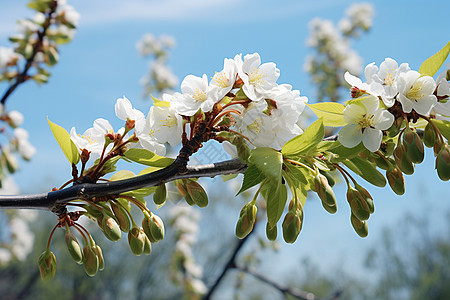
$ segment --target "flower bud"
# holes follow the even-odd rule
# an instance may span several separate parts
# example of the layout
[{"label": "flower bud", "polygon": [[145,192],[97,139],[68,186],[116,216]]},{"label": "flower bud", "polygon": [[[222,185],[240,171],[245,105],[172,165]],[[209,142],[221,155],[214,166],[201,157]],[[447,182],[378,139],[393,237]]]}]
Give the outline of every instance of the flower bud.
[{"label": "flower bud", "polygon": [[102,252],[102,251],[99,245],[94,245],[92,248],[93,251],[96,255],[99,261],[99,268],[98,268],[101,272],[104,268],[104,258]]},{"label": "flower bud", "polygon": [[329,185],[331,186],[329,187],[333,187],[335,184],[335,180],[334,178],[329,172],[320,170],[320,173],[325,176],[327,180]]},{"label": "flower bud", "polygon": [[191,198],[196,205],[200,207],[206,207],[208,204],[208,198],[206,193],[202,187],[201,185],[194,181],[189,181],[187,182],[186,183],[186,189]]},{"label": "flower bud", "polygon": [[144,252],[145,242],[145,234],[143,230],[138,227],[134,227],[129,231],[128,235],[128,239],[129,245],[131,250],[134,255],[139,256]]},{"label": "flower bud", "polygon": [[332,189],[328,183],[328,182],[327,178],[323,175],[319,173],[314,177],[314,181],[316,192],[319,196],[321,200],[328,204],[330,206],[336,205],[336,200],[335,195]]},{"label": "flower bud", "polygon": [[277,225],[275,224],[274,223],[272,227],[267,221],[266,228],[266,235],[269,241],[275,241],[277,237]]},{"label": "flower bud", "polygon": [[388,182],[392,190],[398,195],[403,195],[405,191],[405,183],[404,178],[402,173],[399,168],[396,168],[389,170],[386,172],[386,176],[388,180]]},{"label": "flower bud", "polygon": [[349,187],[347,191],[347,199],[351,209],[352,214],[360,220],[363,221],[369,219],[370,215],[370,211],[368,206],[366,202],[362,196],[360,195],[359,191],[354,188],[350,186]]},{"label": "flower bud", "polygon": [[407,156],[408,156],[413,163],[420,163],[423,161],[424,157],[424,147],[422,141],[416,131],[410,130],[408,129],[404,132],[403,137],[403,145],[406,151]]},{"label": "flower bud", "polygon": [[328,205],[326,202],[322,201],[321,202],[323,207],[328,213],[333,214],[337,212],[337,205]]},{"label": "flower bud", "polygon": [[144,249],[143,253],[147,255],[151,254],[152,248],[151,243],[147,236],[145,234],[145,238]]},{"label": "flower bud", "polygon": [[356,233],[361,237],[366,237],[368,234],[368,225],[366,221],[362,221],[352,214],[351,217],[351,223]]},{"label": "flower bud", "polygon": [[83,262],[83,264],[86,274],[92,277],[95,276],[99,269],[99,259],[97,255],[94,251],[90,246],[86,245],[83,250],[84,257]]},{"label": "flower bud", "polygon": [[439,153],[436,158],[436,167],[439,178],[444,181],[448,181],[450,178],[450,152],[448,146],[449,145],[444,145]]},{"label": "flower bud", "polygon": [[386,144],[383,150],[384,153],[386,157],[388,157],[392,155],[394,151],[396,144],[397,143],[390,139],[384,143]]},{"label": "flower bud", "polygon": [[111,201],[110,205],[113,212],[118,222],[120,229],[121,230],[126,233],[130,230],[131,226],[131,222],[126,211],[122,206],[115,203]]},{"label": "flower bud", "polygon": [[443,145],[439,139],[438,138],[433,147],[433,149],[435,156],[437,156],[441,150]]},{"label": "flower bud", "polygon": [[80,246],[77,240],[73,234],[71,233],[69,229],[67,229],[65,237],[66,244],[69,252],[74,261],[79,264],[82,264],[83,258],[83,254]]},{"label": "flower bud", "polygon": [[157,186],[155,192],[153,196],[153,200],[156,205],[162,205],[165,203],[167,195],[167,191],[165,183],[161,185]]},{"label": "flower bud", "polygon": [[257,206],[251,203],[247,203],[241,210],[239,218],[236,227],[236,235],[239,239],[243,239],[245,237],[252,231],[256,219],[257,211]]},{"label": "flower bud", "polygon": [[108,239],[112,241],[116,241],[120,240],[121,236],[121,230],[118,224],[114,218],[105,214],[103,218],[102,225],[102,230],[104,234]]},{"label": "flower bud", "polygon": [[377,166],[378,167],[384,170],[387,170],[392,167],[391,166],[389,162],[386,158],[387,157],[377,155],[375,158],[375,162]]},{"label": "flower bud", "polygon": [[414,165],[406,154],[406,152],[403,145],[399,143],[394,151],[394,157],[397,165],[404,174],[410,175],[414,173]]},{"label": "flower bud", "polygon": [[283,237],[286,243],[294,243],[296,240],[301,230],[302,226],[302,218],[303,214],[300,210],[298,214],[296,214],[291,211],[289,211],[285,216],[285,217],[282,224],[283,233]]},{"label": "flower bud", "polygon": [[165,232],[164,225],[162,219],[158,216],[154,214],[149,218],[149,224],[151,236],[148,236],[150,242],[155,243],[160,241],[164,238]]},{"label": "flower bud", "polygon": [[38,263],[42,280],[45,281],[51,280],[55,276],[56,270],[56,259],[55,255],[51,251],[47,249],[46,251],[41,254],[38,260]]},{"label": "flower bud", "polygon": [[355,184],[355,187],[358,191],[363,200],[366,202],[369,209],[370,214],[374,213],[374,206],[373,199],[369,192],[364,188],[358,184]]},{"label": "flower bud", "polygon": [[430,123],[428,123],[424,130],[423,139],[423,141],[426,147],[430,148],[433,147],[435,143],[437,138],[436,133],[433,127]]},{"label": "flower bud", "polygon": [[188,194],[186,186],[185,181],[181,180],[176,180],[175,183],[180,193],[185,199],[188,205],[192,206],[195,204],[190,195]]}]

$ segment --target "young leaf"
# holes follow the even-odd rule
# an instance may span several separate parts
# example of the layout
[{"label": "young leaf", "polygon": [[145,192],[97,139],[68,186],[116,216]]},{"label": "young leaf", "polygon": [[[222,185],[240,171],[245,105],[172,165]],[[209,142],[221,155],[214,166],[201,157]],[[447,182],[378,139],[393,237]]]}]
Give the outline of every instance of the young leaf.
[{"label": "young leaf", "polygon": [[287,199],[287,190],[285,184],[281,184],[281,180],[277,182],[273,182],[268,180],[263,183],[263,185],[261,189],[261,193],[265,200],[266,200],[267,210],[268,223],[273,226],[277,223],[281,216],[285,207]]},{"label": "young leaf", "polygon": [[337,155],[337,157],[332,157],[332,162],[338,162],[348,159],[346,158],[351,158],[357,156],[364,148],[363,144],[361,143],[356,146],[352,148],[348,148],[342,145],[341,145],[339,141],[335,141],[335,142],[338,146],[327,150]]},{"label": "young leaf", "polygon": [[69,133],[62,127],[52,122],[47,118],[50,128],[55,138],[63,152],[70,164],[77,164],[80,158],[78,150],[76,146],[71,139]]},{"label": "young leaf", "polygon": [[356,157],[343,161],[344,165],[345,165],[358,175],[370,183],[376,186],[380,187],[384,187],[386,184],[386,180],[384,176],[376,169],[376,165],[363,158],[357,155]]},{"label": "young leaf", "polygon": [[138,163],[149,166],[158,167],[166,167],[170,165],[171,165],[174,160],[174,159],[161,156],[158,155],[148,150],[144,149],[134,148],[130,148],[132,149],[129,149],[124,153],[125,157],[137,163]]},{"label": "young leaf", "polygon": [[237,194],[238,195],[243,192],[256,185],[263,181],[265,179],[265,175],[254,165],[249,165],[246,170],[244,174],[244,177],[243,182],[241,188]]},{"label": "young leaf", "polygon": [[450,122],[442,120],[432,120],[432,121],[436,126],[444,137],[449,141],[450,141]]},{"label": "young leaf", "polygon": [[450,50],[450,42],[448,42],[444,47],[435,54],[430,57],[423,62],[419,69],[419,73],[423,75],[434,76],[443,64],[447,58]]},{"label": "young leaf", "polygon": [[319,118],[323,117],[323,126],[338,127],[346,125],[343,116],[343,111],[345,107],[343,104],[332,102],[321,102],[323,103],[307,104],[307,105],[317,116]]},{"label": "young leaf", "polygon": [[170,103],[169,102],[160,100],[156,98],[151,95],[150,95],[153,101],[154,106],[165,107],[170,107]]},{"label": "young leaf", "polygon": [[249,165],[253,165],[262,173],[264,177],[269,179],[272,181],[277,182],[281,181],[282,161],[282,154],[274,149],[265,147],[257,148],[252,150],[250,155],[248,159]]},{"label": "young leaf", "polygon": [[293,156],[301,154],[306,153],[310,150],[315,148],[322,140],[324,136],[324,129],[323,120],[324,119],[320,118],[314,122],[300,135],[293,138],[286,143],[282,148],[281,153],[285,156]]}]

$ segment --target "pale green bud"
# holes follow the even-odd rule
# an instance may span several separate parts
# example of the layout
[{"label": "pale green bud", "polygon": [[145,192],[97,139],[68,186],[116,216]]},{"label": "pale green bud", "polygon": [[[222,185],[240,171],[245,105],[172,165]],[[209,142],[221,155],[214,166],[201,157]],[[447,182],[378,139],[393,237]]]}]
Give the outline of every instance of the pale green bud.
[{"label": "pale green bud", "polygon": [[47,249],[46,251],[41,254],[38,260],[38,263],[42,280],[47,281],[53,279],[55,275],[56,271],[56,258],[54,254],[49,250]]},{"label": "pale green bud", "polygon": [[271,241],[275,241],[277,237],[277,226],[275,223],[272,227],[271,224],[267,223],[266,226],[266,234],[267,238]]},{"label": "pale green bud", "polygon": [[439,178],[444,181],[448,181],[450,178],[450,152],[448,146],[449,145],[444,145],[439,153],[436,158],[436,167]]},{"label": "pale green bud", "polygon": [[295,214],[294,212],[289,211],[285,216],[285,217],[282,224],[283,233],[283,237],[286,243],[294,243],[296,240],[301,230],[302,226],[302,221],[300,215],[301,213],[301,217],[303,215],[301,210],[299,214]]},{"label": "pale green bud", "polygon": [[366,237],[368,234],[368,225],[366,221],[362,221],[352,214],[351,217],[351,223],[356,233],[361,237]]},{"label": "pale green bud", "polygon": [[360,220],[363,221],[367,220],[370,216],[370,211],[368,206],[366,202],[360,194],[359,191],[349,186],[347,193],[347,199],[351,209],[352,214]]},{"label": "pale green bud", "polygon": [[399,168],[396,168],[389,170],[386,172],[386,176],[388,180],[388,182],[392,190],[398,195],[403,195],[405,191],[405,183],[404,178],[402,173]]},{"label": "pale green bud", "polygon": [[404,132],[403,137],[403,144],[406,150],[406,153],[410,159],[413,163],[420,163],[423,161],[424,157],[424,147],[422,141],[416,131],[408,130],[408,129]]},{"label": "pale green bud", "polygon": [[104,234],[108,239],[112,241],[116,241],[120,240],[121,236],[121,232],[120,227],[117,222],[113,217],[106,215],[103,218],[102,225],[102,229]]},{"label": "pale green bud", "polygon": [[129,245],[131,250],[134,255],[139,256],[143,254],[145,245],[145,234],[143,230],[138,227],[134,227],[129,231],[128,235],[128,239]]},{"label": "pale green bud", "polygon": [[147,255],[151,254],[152,248],[151,243],[147,236],[145,234],[145,240],[144,249],[143,253]]},{"label": "pale green bud", "polygon": [[131,222],[128,215],[126,211],[122,206],[117,204],[113,202],[110,203],[110,204],[115,217],[119,225],[120,229],[121,230],[126,233],[130,230],[131,226]]},{"label": "pale green bud", "polygon": [[102,252],[102,251],[99,245],[94,245],[92,248],[93,251],[96,255],[99,261],[99,269],[100,271],[104,270],[104,258]]},{"label": "pale green bud", "polygon": [[167,195],[167,191],[165,183],[161,185],[157,186],[155,192],[153,196],[153,200],[156,205],[161,205],[165,203]]},{"label": "pale green bud", "polygon": [[396,148],[394,152],[394,157],[397,165],[404,174],[410,175],[414,173],[414,165],[410,159],[406,154],[406,152],[403,145],[399,143]]},{"label": "pale green bud", "polygon": [[69,229],[67,229],[65,237],[65,241],[69,252],[74,261],[79,264],[82,264],[83,259],[83,255],[82,250],[77,240],[73,234],[71,233]]},{"label": "pale green bud", "polygon": [[435,143],[437,138],[436,133],[433,127],[430,123],[428,123],[424,130],[423,139],[424,144],[429,148],[433,147]]},{"label": "pale green bud", "polygon": [[92,277],[95,276],[99,269],[99,259],[97,255],[94,251],[90,246],[86,245],[83,250],[84,257],[83,262],[83,264],[86,274]]},{"label": "pale green bud", "polygon": [[208,204],[208,197],[205,191],[202,187],[201,185],[194,181],[187,181],[186,184],[187,191],[191,198],[197,206],[202,207],[206,207]]},{"label": "pale green bud", "polygon": [[236,227],[236,236],[241,239],[245,237],[252,231],[255,221],[256,221],[257,209],[256,205],[255,205],[251,203],[247,203],[241,210],[239,218]]}]

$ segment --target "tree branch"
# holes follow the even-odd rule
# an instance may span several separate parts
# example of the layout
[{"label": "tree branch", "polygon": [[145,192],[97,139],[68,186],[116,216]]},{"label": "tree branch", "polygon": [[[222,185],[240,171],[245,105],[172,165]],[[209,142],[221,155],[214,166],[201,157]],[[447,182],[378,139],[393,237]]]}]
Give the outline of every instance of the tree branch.
[{"label": "tree branch", "polygon": [[70,201],[80,199],[82,200],[97,197],[116,195],[141,188],[155,186],[178,179],[200,177],[213,177],[220,175],[243,173],[247,166],[238,159],[234,159],[218,163],[184,167],[183,163],[176,159],[172,165],[152,173],[147,174],[128,179],[104,183],[89,183],[77,184],[67,188],[60,190],[39,194],[4,196],[0,196],[0,208],[17,209],[24,208],[49,210],[55,212]]}]

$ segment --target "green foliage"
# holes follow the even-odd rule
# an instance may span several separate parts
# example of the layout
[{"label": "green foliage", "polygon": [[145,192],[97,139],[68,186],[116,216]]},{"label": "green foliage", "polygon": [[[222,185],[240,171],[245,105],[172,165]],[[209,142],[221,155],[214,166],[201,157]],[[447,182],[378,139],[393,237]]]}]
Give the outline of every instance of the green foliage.
[{"label": "green foliage", "polygon": [[319,143],[323,140],[325,134],[324,129],[323,118],[320,118],[314,122],[300,135],[295,137],[290,140],[282,147],[281,152],[285,157],[294,157],[298,155],[305,154],[315,149]]},{"label": "green foliage", "polygon": [[323,126],[338,127],[346,125],[343,116],[343,112],[345,107],[343,104],[332,102],[326,102],[328,103],[323,103],[307,104],[308,107],[315,113],[318,118],[323,118]]},{"label": "green foliage", "polygon": [[261,193],[265,200],[267,205],[267,214],[268,222],[272,227],[277,223],[281,216],[284,210],[286,204],[287,198],[287,190],[285,184],[282,184],[281,179],[277,182],[271,181],[265,181],[261,189]]},{"label": "green foliage", "polygon": [[419,73],[423,75],[434,76],[443,64],[447,58],[450,51],[450,42],[448,42],[443,48],[423,62],[419,69]]},{"label": "green foliage", "polygon": [[77,164],[80,158],[78,150],[76,146],[71,139],[69,133],[65,129],[58,125],[52,122],[47,118],[50,128],[55,138],[63,152],[70,164]]},{"label": "green foliage", "polygon": [[386,180],[382,173],[377,170],[375,164],[360,156],[356,156],[352,158],[343,161],[344,166],[345,165],[354,172],[368,182],[376,186],[380,187],[384,187],[386,184]]},{"label": "green foliage", "polygon": [[160,156],[150,151],[145,149],[132,148],[125,151],[124,156],[132,161],[136,162],[137,163],[149,166],[158,167],[166,167],[173,163],[174,159],[166,157]]}]

